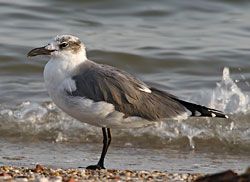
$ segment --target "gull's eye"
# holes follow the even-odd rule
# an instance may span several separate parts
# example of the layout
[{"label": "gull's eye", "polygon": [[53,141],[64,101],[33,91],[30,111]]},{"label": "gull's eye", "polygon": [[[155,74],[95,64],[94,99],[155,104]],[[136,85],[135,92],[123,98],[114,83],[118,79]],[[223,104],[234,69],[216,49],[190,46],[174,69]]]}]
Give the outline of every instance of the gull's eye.
[{"label": "gull's eye", "polygon": [[61,47],[59,48],[64,48],[68,47],[69,44],[65,42],[61,43],[59,46]]}]

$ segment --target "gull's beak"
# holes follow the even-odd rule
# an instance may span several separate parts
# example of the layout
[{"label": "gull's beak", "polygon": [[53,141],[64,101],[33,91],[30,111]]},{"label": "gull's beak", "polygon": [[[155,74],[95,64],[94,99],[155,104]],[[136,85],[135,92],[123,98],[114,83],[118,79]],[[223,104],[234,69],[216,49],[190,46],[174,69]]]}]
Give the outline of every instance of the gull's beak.
[{"label": "gull's beak", "polygon": [[26,55],[29,57],[33,57],[39,55],[51,55],[51,51],[52,52],[56,50],[48,50],[46,47],[46,46],[42,47],[41,47],[33,49]]}]

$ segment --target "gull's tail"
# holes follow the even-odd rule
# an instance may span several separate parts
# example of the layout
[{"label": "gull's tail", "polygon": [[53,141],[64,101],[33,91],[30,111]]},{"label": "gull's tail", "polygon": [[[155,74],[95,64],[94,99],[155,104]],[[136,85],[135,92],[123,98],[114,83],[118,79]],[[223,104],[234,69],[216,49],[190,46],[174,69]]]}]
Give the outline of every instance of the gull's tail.
[{"label": "gull's tail", "polygon": [[180,103],[185,107],[191,112],[191,116],[202,117],[216,117],[223,118],[227,118],[229,117],[221,112],[221,111],[209,108],[207,108],[207,107],[192,103],[181,100],[180,100],[177,98],[172,98],[175,100]]}]

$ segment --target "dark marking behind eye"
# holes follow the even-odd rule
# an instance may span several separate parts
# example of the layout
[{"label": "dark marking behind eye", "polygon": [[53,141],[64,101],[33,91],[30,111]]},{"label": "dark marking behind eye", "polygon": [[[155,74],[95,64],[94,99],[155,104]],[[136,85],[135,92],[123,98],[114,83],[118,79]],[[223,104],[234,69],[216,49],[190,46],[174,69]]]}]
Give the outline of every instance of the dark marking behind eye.
[{"label": "dark marking behind eye", "polygon": [[79,40],[75,42],[71,41],[69,42],[71,51],[74,53],[76,53],[80,50],[81,46],[81,42]]}]

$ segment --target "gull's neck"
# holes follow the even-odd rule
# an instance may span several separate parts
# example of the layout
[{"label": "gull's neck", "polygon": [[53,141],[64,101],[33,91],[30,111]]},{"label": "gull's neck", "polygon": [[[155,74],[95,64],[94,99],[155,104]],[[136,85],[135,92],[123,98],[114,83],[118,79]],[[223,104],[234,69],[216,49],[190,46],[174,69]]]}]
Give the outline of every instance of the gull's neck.
[{"label": "gull's neck", "polygon": [[71,77],[72,76],[79,65],[87,61],[86,53],[85,50],[82,50],[75,54],[68,54],[66,53],[62,55],[58,56],[53,56],[46,65],[44,69],[44,76],[45,84],[48,90],[59,85],[66,79]]}]

